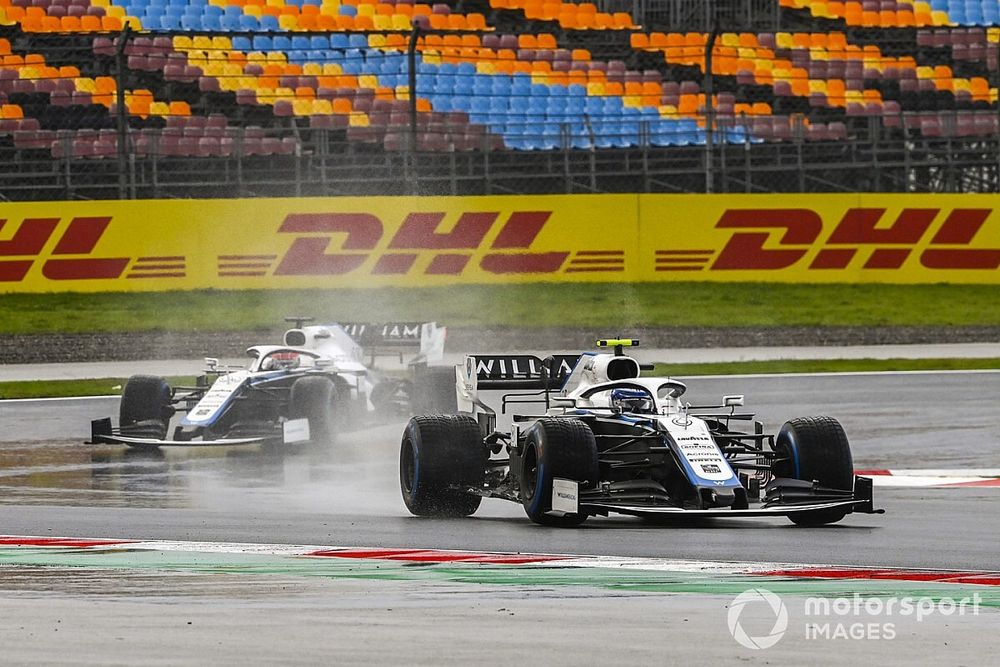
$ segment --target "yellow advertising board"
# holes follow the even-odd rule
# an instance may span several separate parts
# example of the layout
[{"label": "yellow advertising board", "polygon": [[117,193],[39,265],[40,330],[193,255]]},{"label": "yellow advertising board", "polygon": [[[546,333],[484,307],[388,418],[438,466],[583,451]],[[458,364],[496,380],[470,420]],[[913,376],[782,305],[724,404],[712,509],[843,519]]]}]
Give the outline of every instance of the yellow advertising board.
[{"label": "yellow advertising board", "polygon": [[757,281],[787,282],[1000,283],[1000,196],[979,195],[628,195],[238,199],[19,203],[0,204],[0,292],[22,292],[415,286],[512,282]]}]

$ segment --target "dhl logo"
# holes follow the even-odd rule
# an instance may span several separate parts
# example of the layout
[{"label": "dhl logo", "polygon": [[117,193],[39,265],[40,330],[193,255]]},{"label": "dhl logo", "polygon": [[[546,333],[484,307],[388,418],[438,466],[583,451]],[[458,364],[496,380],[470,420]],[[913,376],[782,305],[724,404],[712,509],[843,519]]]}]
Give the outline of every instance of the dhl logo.
[{"label": "dhl logo", "polygon": [[[137,278],[185,277],[185,257],[179,257],[96,257],[92,257],[93,252],[112,220],[110,216],[95,217],[73,217],[60,235],[56,233],[62,218],[24,218],[6,240],[0,240],[0,282],[22,282],[36,261],[42,261],[42,273],[45,278],[56,281],[102,279]],[[43,259],[43,251],[53,237],[57,239],[51,252]],[[9,220],[0,219],[0,235],[9,230]]]},{"label": "dhl logo", "polygon": [[[809,270],[837,270],[847,268],[864,249],[863,269],[899,269],[920,246],[919,263],[927,269],[996,270],[1000,265],[1000,248],[969,248],[993,210],[955,208],[947,212],[939,226],[934,227],[934,222],[941,218],[942,210],[937,208],[904,208],[889,225],[882,224],[886,208],[852,208],[847,210],[827,238],[819,244],[819,248],[808,265]],[[656,271],[675,271],[782,270],[801,262],[820,240],[824,227],[822,217],[811,209],[726,209],[714,228],[735,230],[717,255],[712,249],[656,250]]]},{"label": "dhl logo", "polygon": [[441,231],[447,215],[443,212],[409,213],[387,241],[386,226],[380,218],[370,213],[299,213],[286,215],[277,232],[296,236],[283,256],[271,255],[219,255],[218,274],[225,277],[266,276],[274,264],[273,276],[321,276],[342,275],[361,270],[367,264],[370,275],[404,275],[413,271],[420,254],[435,251],[422,271],[424,275],[461,275],[479,253],[478,268],[492,274],[540,274],[606,271],[624,271],[624,251],[532,251],[532,245],[551,216],[551,211],[514,211],[503,221],[500,212],[463,212],[450,230]]}]

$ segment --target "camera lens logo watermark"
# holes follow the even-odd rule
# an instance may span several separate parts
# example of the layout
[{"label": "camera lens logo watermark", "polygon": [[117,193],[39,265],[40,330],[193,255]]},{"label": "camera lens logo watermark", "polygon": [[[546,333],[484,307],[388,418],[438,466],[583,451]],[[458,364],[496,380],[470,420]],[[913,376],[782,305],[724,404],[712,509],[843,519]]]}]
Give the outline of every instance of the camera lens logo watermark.
[{"label": "camera lens logo watermark", "polygon": [[[755,650],[766,649],[776,644],[785,634],[788,624],[788,612],[781,598],[767,589],[755,588],[743,592],[736,596],[729,607],[727,619],[730,632],[733,638],[744,647]],[[741,624],[740,620],[746,607],[750,605],[769,608],[775,619],[771,630],[766,634],[758,636],[752,636],[748,634]]]},{"label": "camera lens logo watermark", "polygon": [[[950,616],[978,615],[982,597],[979,592],[957,599],[949,597],[879,596],[864,596],[855,592],[849,597],[821,597],[793,598],[793,603],[802,602],[801,614],[805,640],[893,640],[898,636],[897,621],[921,623],[928,617],[935,615]],[[730,604],[727,617],[729,632],[740,645],[753,650],[767,649],[778,643],[787,632],[789,624],[789,612],[781,597],[764,588],[753,588],[740,593]],[[770,631],[757,635],[750,634],[744,626],[760,631],[774,617]],[[747,608],[753,606],[755,613],[744,614]]]}]

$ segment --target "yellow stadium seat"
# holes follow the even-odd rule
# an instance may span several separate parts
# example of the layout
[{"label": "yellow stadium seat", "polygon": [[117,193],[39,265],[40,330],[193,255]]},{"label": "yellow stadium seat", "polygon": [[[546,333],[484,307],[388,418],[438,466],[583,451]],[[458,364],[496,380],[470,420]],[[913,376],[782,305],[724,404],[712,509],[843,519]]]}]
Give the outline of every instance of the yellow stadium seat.
[{"label": "yellow stadium seat", "polygon": [[149,113],[152,115],[162,116],[166,116],[170,115],[170,110],[168,105],[164,102],[160,102],[152,102],[149,109]]}]

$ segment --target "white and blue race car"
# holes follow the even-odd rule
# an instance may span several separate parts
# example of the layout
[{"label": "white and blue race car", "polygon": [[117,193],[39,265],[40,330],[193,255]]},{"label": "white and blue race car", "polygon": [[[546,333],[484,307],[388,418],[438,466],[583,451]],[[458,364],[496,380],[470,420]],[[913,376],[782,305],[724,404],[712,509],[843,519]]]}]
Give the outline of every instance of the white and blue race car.
[{"label": "white and blue race car", "polygon": [[[614,352],[540,357],[524,355],[472,355],[456,368],[458,414],[415,416],[408,423],[401,442],[400,478],[403,500],[412,514],[424,516],[465,516],[474,513],[485,496],[521,503],[530,520],[545,525],[576,526],[592,515],[622,514],[653,518],[683,515],[707,517],[786,516],[798,525],[832,524],[852,512],[874,513],[871,480],[854,475],[851,451],[844,430],[836,420],[826,416],[791,419],[774,435],[763,433],[763,426],[752,414],[736,412],[744,397],[726,395],[718,406],[693,407],[681,401],[686,385],[669,377],[642,377],[643,365],[622,352],[639,341],[616,339],[598,341],[598,347],[614,348]],[[752,423],[752,429],[737,430],[732,427],[742,421]]]},{"label": "white and blue race car", "polygon": [[[283,344],[252,346],[246,350],[250,362],[244,367],[223,366],[217,359],[206,358],[206,368],[193,387],[171,387],[162,376],[132,375],[122,391],[117,429],[108,417],[91,422],[91,442],[126,444],[133,447],[243,445],[270,442],[330,442],[339,430],[365,425],[369,414],[406,414],[416,406],[439,411],[455,411],[452,368],[427,366],[442,357],[446,330],[434,323],[336,324],[303,326],[310,318],[285,318],[296,325],[284,333]],[[374,372],[375,357],[386,354],[402,357],[407,350],[414,353],[403,376]]]}]

